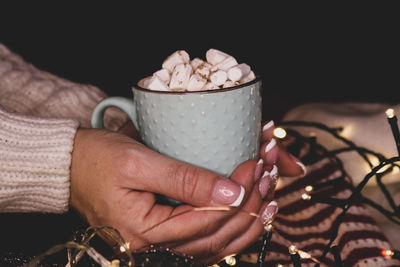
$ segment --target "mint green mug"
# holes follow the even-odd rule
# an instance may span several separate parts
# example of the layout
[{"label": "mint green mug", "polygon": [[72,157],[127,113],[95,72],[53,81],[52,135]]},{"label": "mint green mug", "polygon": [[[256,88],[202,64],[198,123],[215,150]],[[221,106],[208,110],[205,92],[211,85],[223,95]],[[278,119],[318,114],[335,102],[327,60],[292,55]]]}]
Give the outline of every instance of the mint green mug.
[{"label": "mint green mug", "polygon": [[132,87],[133,100],[125,97],[109,97],[98,103],[93,112],[91,122],[92,128],[103,128],[103,113],[110,106],[119,108],[127,114],[140,133],[142,140],[146,146],[166,156],[204,168],[208,169],[224,176],[229,177],[235,168],[244,161],[258,158],[261,133],[262,99],[262,83],[259,77],[250,82],[233,87],[206,91],[177,92],[165,91],[153,91],[137,86]]}]

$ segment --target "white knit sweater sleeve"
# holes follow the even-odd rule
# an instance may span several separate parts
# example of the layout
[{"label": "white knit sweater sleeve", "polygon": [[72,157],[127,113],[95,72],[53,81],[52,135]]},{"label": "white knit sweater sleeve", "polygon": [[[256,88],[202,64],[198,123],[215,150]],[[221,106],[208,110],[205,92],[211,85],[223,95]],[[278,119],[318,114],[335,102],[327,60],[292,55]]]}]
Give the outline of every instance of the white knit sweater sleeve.
[{"label": "white knit sweater sleeve", "polygon": [[70,183],[69,179],[72,148],[75,134],[79,121],[71,119],[44,119],[25,116],[8,113],[0,108],[0,212],[45,212],[60,213],[68,210]]},{"label": "white knit sweater sleeve", "polygon": [[[61,213],[68,210],[70,187],[70,168],[74,137],[78,126],[90,128],[90,116],[95,105],[107,95],[95,86],[75,83],[41,70],[26,62],[19,56],[0,43],[0,212],[42,212]],[[119,110],[110,108],[105,113],[105,125],[107,129],[116,130],[127,120],[127,116]]]}]

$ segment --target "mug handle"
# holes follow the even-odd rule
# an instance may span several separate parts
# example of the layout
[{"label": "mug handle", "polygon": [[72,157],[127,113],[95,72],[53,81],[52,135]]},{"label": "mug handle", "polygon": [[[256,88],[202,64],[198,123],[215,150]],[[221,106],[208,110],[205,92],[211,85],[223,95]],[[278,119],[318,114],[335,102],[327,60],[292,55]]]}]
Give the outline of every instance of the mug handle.
[{"label": "mug handle", "polygon": [[131,99],[124,97],[114,96],[112,97],[108,97],[99,102],[94,109],[92,113],[91,120],[91,128],[104,128],[104,124],[103,119],[105,110],[110,107],[115,107],[120,109],[126,113],[133,123],[137,130],[139,130],[135,105]]}]

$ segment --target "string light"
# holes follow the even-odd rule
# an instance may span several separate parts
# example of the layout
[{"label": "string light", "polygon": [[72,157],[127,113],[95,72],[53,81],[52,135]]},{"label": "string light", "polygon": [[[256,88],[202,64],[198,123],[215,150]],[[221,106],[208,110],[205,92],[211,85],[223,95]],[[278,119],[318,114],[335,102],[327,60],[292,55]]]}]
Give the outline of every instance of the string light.
[{"label": "string light", "polygon": [[285,130],[286,129],[284,129],[280,127],[276,127],[273,132],[273,135],[277,138],[281,139],[285,138],[287,134]]},{"label": "string light", "polygon": [[388,249],[385,249],[381,251],[382,256],[389,258],[398,259],[400,260],[400,251]]},{"label": "string light", "polygon": [[[382,191],[389,203],[394,203],[392,197],[384,184],[380,182],[384,174],[389,173],[391,167],[394,172],[399,172],[399,167],[393,163],[400,161],[400,157],[395,157],[388,159],[380,154],[365,148],[359,147],[349,140],[345,138],[345,131],[349,136],[350,127],[345,127],[340,136],[336,129],[328,127],[321,123],[300,121],[285,121],[280,125],[289,125],[297,126],[314,127],[327,132],[346,145],[344,147],[331,151],[327,151],[323,146],[316,144],[314,139],[310,139],[310,137],[306,137],[291,129],[290,132],[299,139],[317,149],[319,148],[326,153],[325,155],[338,163],[337,166],[343,175],[336,179],[331,180],[322,183],[306,186],[305,191],[301,196],[302,199],[317,202],[336,205],[340,206],[343,210],[337,217],[331,230],[330,240],[319,259],[324,262],[327,253],[333,250],[333,253],[336,249],[340,252],[334,245],[332,250],[331,246],[336,238],[345,214],[353,204],[356,198],[378,210],[390,220],[400,225],[400,221],[393,217],[400,218],[398,207],[391,205],[393,211],[387,209],[376,203],[371,199],[367,198],[360,193],[371,178],[375,177]],[[369,169],[363,180],[356,186],[353,185],[344,168],[343,163],[337,156],[340,153],[355,150],[369,165]],[[337,183],[342,183],[345,187],[350,189],[353,193],[346,199],[341,199],[325,198],[325,196],[320,196],[310,193],[316,190],[325,189],[329,186],[333,186]],[[398,151],[400,156],[400,135],[398,128],[397,121],[393,110],[389,110],[387,114],[390,125],[391,124],[393,135],[395,139]],[[376,156],[376,159],[371,162],[370,155]],[[339,259],[340,255],[336,253],[336,261],[340,263]],[[345,178],[349,178],[348,182]]]},{"label": "string light", "polygon": [[120,251],[123,253],[127,251],[129,251],[129,243],[128,242],[124,242],[124,244],[120,246]]},{"label": "string light", "polygon": [[[332,243],[337,237],[338,229],[342,221],[344,214],[353,203],[354,197],[358,196],[368,204],[373,203],[373,201],[365,198],[360,193],[364,185],[363,182],[368,180],[377,173],[385,173],[388,167],[393,167],[394,171],[399,171],[398,167],[392,164],[400,159],[396,158],[387,159],[378,155],[376,159],[364,158],[375,169],[365,176],[362,183],[356,187],[350,187],[352,194],[348,199],[343,200],[323,197],[312,193],[318,190],[327,188],[329,186],[334,186],[338,183],[350,184],[345,181],[346,173],[340,163],[338,167],[342,172],[344,176],[318,184],[308,185],[304,188],[305,192],[301,195],[302,199],[306,200],[342,206],[345,204],[346,209],[338,216],[328,244],[319,261],[310,254],[299,249],[293,245],[288,246],[290,256],[295,267],[301,266],[301,259],[309,259],[321,265],[325,259],[325,255],[330,251],[334,256],[336,265],[341,263],[340,252],[339,248]],[[370,153],[376,156],[378,154],[371,151],[359,148],[350,141],[346,140],[338,135],[337,129],[328,128],[321,124],[300,122],[301,126],[314,126],[328,131],[347,145],[342,151],[356,150],[360,155],[364,155]],[[96,258],[98,263],[102,265],[108,264],[109,267],[120,266],[117,260],[110,262],[98,255],[94,249],[89,249],[86,242],[84,248],[79,248],[83,251],[87,250],[91,257]],[[389,121],[391,124],[397,146],[400,139],[397,125],[397,119],[393,110],[386,113]],[[268,235],[264,235],[263,239],[265,242],[258,257],[267,255],[262,253],[266,253],[273,230],[270,224],[265,226],[268,231]],[[381,251],[383,256],[396,259],[400,259],[400,252],[395,250],[386,249]],[[225,263],[231,266],[237,265],[238,261],[234,255],[230,255],[224,258]],[[280,138],[286,137],[287,131],[280,127],[277,127],[274,132],[275,137]],[[129,255],[129,243],[118,242],[120,251]],[[394,217],[399,215],[392,212],[388,212],[384,209],[380,207],[375,207],[385,215],[390,214]],[[194,211],[212,210],[210,207],[199,207]],[[340,150],[337,150],[328,155],[335,159],[336,154],[340,153]],[[222,207],[218,209],[213,208],[213,210],[225,211],[229,211],[231,208]],[[306,137],[303,140],[310,143],[316,141]],[[72,263],[76,264],[80,259],[74,258]],[[211,267],[221,267],[217,263]],[[133,264],[133,260],[130,260],[129,265]],[[278,264],[276,266],[282,267],[284,265]],[[303,136],[297,135],[300,139]],[[395,126],[392,122],[396,121]]]},{"label": "string light", "polygon": [[307,193],[303,193],[301,196],[303,200],[311,200],[311,195]]},{"label": "string light", "polygon": [[290,256],[292,260],[293,264],[294,267],[301,267],[300,255],[299,254],[297,251],[297,250],[296,246],[292,245],[288,248]]},{"label": "string light", "polygon": [[228,264],[229,266],[233,266],[236,265],[237,261],[236,262],[235,254],[227,256],[224,259],[227,265]]},{"label": "string light", "polygon": [[266,255],[269,248],[269,244],[272,237],[273,229],[273,227],[271,223],[270,223],[266,225],[265,228],[267,232],[263,235],[262,245],[257,259],[257,264],[261,267],[262,267],[265,260]]},{"label": "string light", "polygon": [[313,191],[314,189],[315,188],[311,185],[307,185],[305,188],[305,191],[308,192],[308,193]]},{"label": "string light", "polygon": [[400,156],[400,132],[398,127],[397,118],[395,113],[393,109],[387,109],[386,112],[387,119],[390,125],[394,139],[395,139],[395,143],[398,151],[398,155]]},{"label": "string light", "polygon": [[331,251],[334,256],[335,264],[336,267],[340,267],[344,266],[341,258],[340,251],[339,247],[336,244],[332,244],[331,247]]}]

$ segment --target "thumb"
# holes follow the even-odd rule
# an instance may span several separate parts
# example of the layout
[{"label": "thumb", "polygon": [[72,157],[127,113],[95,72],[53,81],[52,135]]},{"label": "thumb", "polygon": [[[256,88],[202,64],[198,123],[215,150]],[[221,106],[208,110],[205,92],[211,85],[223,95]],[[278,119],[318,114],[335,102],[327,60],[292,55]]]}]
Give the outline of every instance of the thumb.
[{"label": "thumb", "polygon": [[[144,147],[145,152],[140,154],[140,161],[146,164],[135,164],[140,170],[132,170],[131,173],[135,174],[139,173],[141,177],[135,176],[135,184],[137,189],[164,195],[175,200],[195,206],[239,206],[244,199],[245,191],[244,187],[230,180],[211,171],[169,158]],[[145,167],[150,161],[152,166]]]}]

